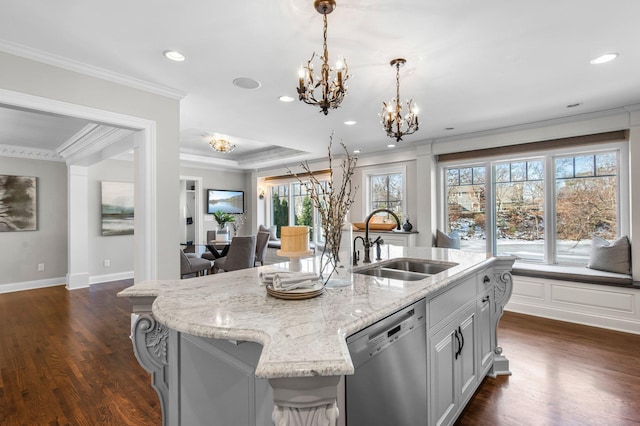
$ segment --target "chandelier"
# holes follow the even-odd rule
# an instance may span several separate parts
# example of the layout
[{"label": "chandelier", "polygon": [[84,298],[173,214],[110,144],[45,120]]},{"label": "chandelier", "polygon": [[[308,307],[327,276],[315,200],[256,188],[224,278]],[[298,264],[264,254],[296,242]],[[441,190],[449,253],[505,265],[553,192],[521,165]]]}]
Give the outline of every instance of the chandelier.
[{"label": "chandelier", "polygon": [[388,103],[383,102],[383,107],[380,116],[382,119],[381,123],[389,137],[395,138],[397,142],[402,141],[403,136],[412,134],[418,130],[419,126],[417,113],[418,109],[411,99],[407,103],[407,108],[408,112],[403,118],[402,113],[402,106],[400,102],[400,80],[399,73],[400,67],[406,63],[406,59],[401,58],[391,60],[390,65],[396,67],[396,97]]},{"label": "chandelier", "polygon": [[211,139],[209,142],[210,145],[215,151],[223,153],[228,153],[232,151],[236,148],[236,145],[229,142],[228,140],[224,139]]},{"label": "chandelier", "polygon": [[[329,108],[338,108],[342,101],[346,93],[346,89],[345,83],[349,77],[348,72],[348,67],[345,59],[339,57],[335,67],[330,67],[328,62],[329,58],[327,43],[327,15],[335,9],[336,5],[335,0],[314,0],[314,9],[323,15],[323,55],[318,58],[314,52],[306,65],[301,67],[299,71],[299,85],[297,89],[299,96],[299,100],[311,105],[319,106],[326,116]],[[314,75],[314,67],[313,62],[316,58],[321,60],[320,73]],[[314,92],[317,88],[322,95],[321,99],[317,99]]]}]

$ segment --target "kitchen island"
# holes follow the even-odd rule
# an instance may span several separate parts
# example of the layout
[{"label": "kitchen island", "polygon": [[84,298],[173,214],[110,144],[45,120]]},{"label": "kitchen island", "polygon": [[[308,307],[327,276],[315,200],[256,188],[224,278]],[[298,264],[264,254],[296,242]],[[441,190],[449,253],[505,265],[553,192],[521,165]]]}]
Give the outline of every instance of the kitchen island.
[{"label": "kitchen island", "polygon": [[[481,254],[445,249],[384,246],[383,260],[355,268],[351,285],[326,289],[323,295],[307,300],[282,300],[269,296],[259,277],[260,272],[286,270],[287,264],[267,266],[185,280],[170,280],[139,283],[121,292],[118,296],[130,298],[133,307],[132,332],[135,353],[140,363],[152,376],[152,384],[160,396],[164,425],[226,424],[327,425],[345,424],[344,410],[350,405],[344,394],[344,377],[355,374],[346,338],[417,302],[426,304],[425,327],[427,399],[424,403],[428,414],[427,424],[451,424],[462,410],[485,375],[509,374],[508,362],[497,343],[496,328],[504,306],[510,298],[512,257],[487,258]],[[448,270],[417,280],[409,281],[359,274],[360,270],[387,263],[392,259],[416,259],[450,266]],[[303,260],[303,269],[313,272],[317,265],[313,259]]]}]

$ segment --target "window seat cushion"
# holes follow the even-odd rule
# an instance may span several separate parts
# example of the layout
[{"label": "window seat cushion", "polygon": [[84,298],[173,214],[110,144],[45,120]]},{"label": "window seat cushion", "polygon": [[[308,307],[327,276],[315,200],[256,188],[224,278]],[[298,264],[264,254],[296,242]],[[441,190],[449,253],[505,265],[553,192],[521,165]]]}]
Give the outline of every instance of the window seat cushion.
[{"label": "window seat cushion", "polygon": [[634,283],[632,276],[624,274],[603,271],[591,269],[584,266],[569,266],[549,265],[535,264],[520,262],[516,262],[513,267],[512,272],[515,275],[561,280],[588,283],[629,287],[636,288],[640,288],[640,283]]}]

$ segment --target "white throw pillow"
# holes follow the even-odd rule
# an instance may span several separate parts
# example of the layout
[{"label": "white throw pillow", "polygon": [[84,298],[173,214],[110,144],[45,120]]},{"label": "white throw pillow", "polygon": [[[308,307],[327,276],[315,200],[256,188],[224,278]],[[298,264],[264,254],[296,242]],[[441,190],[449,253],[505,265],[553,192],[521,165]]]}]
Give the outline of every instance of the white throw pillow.
[{"label": "white throw pillow", "polygon": [[587,268],[629,275],[631,274],[630,248],[630,244],[627,236],[623,236],[610,243],[608,241],[596,236],[592,241],[589,260]]},{"label": "white throw pillow", "polygon": [[444,233],[437,229],[436,247],[445,248],[460,249],[460,240],[458,234],[454,231],[448,235]]},{"label": "white throw pillow", "polygon": [[277,227],[278,226],[274,225],[270,227],[267,227],[263,225],[259,225],[259,232],[268,232],[270,235],[269,240],[272,241],[278,241],[277,234]]}]

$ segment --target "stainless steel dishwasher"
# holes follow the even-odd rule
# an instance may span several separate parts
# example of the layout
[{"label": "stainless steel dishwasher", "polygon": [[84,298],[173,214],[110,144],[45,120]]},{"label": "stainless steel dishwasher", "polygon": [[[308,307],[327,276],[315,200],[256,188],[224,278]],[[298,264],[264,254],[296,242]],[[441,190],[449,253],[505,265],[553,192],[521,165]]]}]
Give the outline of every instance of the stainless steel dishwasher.
[{"label": "stainless steel dishwasher", "polygon": [[356,373],[345,377],[345,405],[347,426],[414,426],[427,424],[426,344],[425,314],[427,302],[423,299],[348,337],[347,342]]}]

